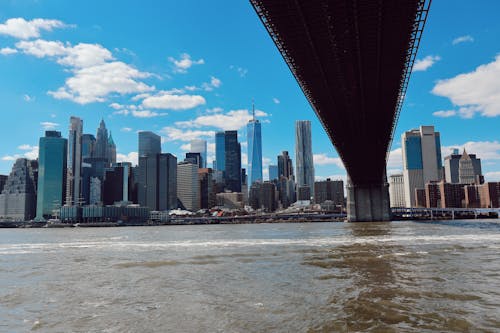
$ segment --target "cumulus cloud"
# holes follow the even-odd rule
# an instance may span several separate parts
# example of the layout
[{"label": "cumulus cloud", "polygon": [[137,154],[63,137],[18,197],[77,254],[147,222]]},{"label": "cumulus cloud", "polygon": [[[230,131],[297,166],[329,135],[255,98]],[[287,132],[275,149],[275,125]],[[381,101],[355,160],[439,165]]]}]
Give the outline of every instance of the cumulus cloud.
[{"label": "cumulus cloud", "polygon": [[430,55],[420,59],[416,60],[413,66],[412,70],[413,72],[418,71],[425,71],[441,59],[439,56],[434,56]]},{"label": "cumulus cloud", "polygon": [[455,38],[452,42],[453,45],[460,44],[460,43],[473,42],[474,40],[475,39],[471,36],[469,35],[466,35],[462,36]]},{"label": "cumulus cloud", "polygon": [[442,155],[443,157],[449,155],[454,148],[458,148],[461,153],[465,149],[468,153],[477,155],[475,156],[483,161],[494,160],[500,160],[500,141],[468,141],[467,143],[448,146],[443,146],[441,149]]},{"label": "cumulus cloud", "polygon": [[54,129],[59,126],[59,124],[54,122],[50,122],[46,121],[47,122],[41,122],[40,124],[43,128],[45,130],[50,130]]},{"label": "cumulus cloud", "polygon": [[185,95],[172,94],[172,92],[166,91],[161,91],[155,95],[145,97],[142,102],[142,106],[148,108],[160,109],[181,110],[191,109],[200,105],[204,105],[206,101],[203,96],[197,95]]},{"label": "cumulus cloud", "polygon": [[325,154],[326,153],[322,153],[320,154],[313,154],[313,160],[315,165],[335,165],[340,168],[343,169],[345,168],[340,158],[338,157],[330,157]]},{"label": "cumulus cloud", "polygon": [[186,53],[182,53],[179,59],[176,59],[172,57],[167,58],[174,66],[174,72],[181,73],[187,73],[187,70],[193,66],[193,65],[197,65],[204,64],[204,59],[192,60],[190,55]]},{"label": "cumulus cloud", "polygon": [[149,118],[161,116],[165,116],[168,114],[166,113],[159,113],[147,110],[132,110],[132,114],[134,117],[141,118]]},{"label": "cumulus cloud", "polygon": [[0,24],[0,35],[6,35],[20,39],[39,38],[41,30],[51,31],[55,28],[64,28],[69,26],[59,20],[38,18],[28,21],[23,18],[11,18],[6,21],[2,24]]},{"label": "cumulus cloud", "polygon": [[[250,111],[245,109],[239,110],[232,110],[226,113],[218,113],[200,116],[192,120],[175,122],[176,126],[183,128],[199,128],[204,126],[208,126],[218,128],[224,130],[238,130],[242,128],[252,119],[252,115]],[[255,114],[258,117],[268,117],[268,114],[260,110],[256,110]]]},{"label": "cumulus cloud", "polygon": [[442,110],[434,112],[433,111],[433,116],[439,117],[442,118],[446,118],[451,117],[456,115],[458,113],[454,110]]},{"label": "cumulus cloud", "polygon": [[12,48],[8,47],[5,47],[0,49],[0,54],[3,55],[7,55],[14,54],[18,52],[17,49]]},{"label": "cumulus cloud", "polygon": [[24,152],[20,154],[9,155],[3,156],[2,159],[4,161],[14,161],[19,158],[23,157],[32,160],[37,159],[39,154],[39,147],[37,146],[32,146],[28,144],[23,144],[19,146],[16,148]]},{"label": "cumulus cloud", "polygon": [[132,128],[128,127],[125,127],[121,128],[121,131],[124,132],[131,132],[132,130]]},{"label": "cumulus cloud", "polygon": [[387,168],[390,169],[397,169],[402,170],[403,168],[402,152],[402,148],[397,148],[395,149],[390,151],[389,154],[387,162]]},{"label": "cumulus cloud", "polygon": [[493,62],[478,67],[472,72],[461,74],[449,79],[439,80],[432,90],[432,93],[439,96],[447,97],[455,105],[460,107],[459,112],[460,116],[467,118],[473,117],[475,113],[488,117],[493,117],[500,116],[500,86],[498,83],[498,77],[500,77],[500,55],[498,55]]},{"label": "cumulus cloud", "polygon": [[485,180],[485,181],[490,182],[499,182],[500,180],[500,171],[494,171],[492,172],[487,172],[484,174]]},{"label": "cumulus cloud", "polygon": [[133,166],[138,164],[138,152],[131,152],[127,154],[125,154],[117,153],[116,159],[117,157],[117,162],[131,162]]},{"label": "cumulus cloud", "polygon": [[215,88],[219,88],[220,87],[222,83],[220,79],[217,78],[212,76],[210,82],[206,83],[208,82],[203,83],[202,86],[203,90],[207,91],[211,91]]},{"label": "cumulus cloud", "polygon": [[193,139],[212,138],[215,136],[215,131],[188,130],[182,130],[177,128],[171,127],[165,127],[160,131],[164,136],[165,141],[183,141],[187,142],[193,140]]}]

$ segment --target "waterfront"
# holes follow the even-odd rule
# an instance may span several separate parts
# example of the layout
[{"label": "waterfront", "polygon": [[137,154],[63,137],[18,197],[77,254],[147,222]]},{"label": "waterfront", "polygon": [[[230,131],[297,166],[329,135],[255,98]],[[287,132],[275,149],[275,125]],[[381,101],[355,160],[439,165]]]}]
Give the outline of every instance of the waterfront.
[{"label": "waterfront", "polygon": [[402,222],[349,224],[335,223],[212,225],[122,228],[0,229],[0,331],[11,332],[37,331],[42,332],[259,332],[267,331],[298,332],[370,331],[375,332],[439,332],[498,331],[500,326],[500,224],[497,220],[465,220],[431,223]]}]

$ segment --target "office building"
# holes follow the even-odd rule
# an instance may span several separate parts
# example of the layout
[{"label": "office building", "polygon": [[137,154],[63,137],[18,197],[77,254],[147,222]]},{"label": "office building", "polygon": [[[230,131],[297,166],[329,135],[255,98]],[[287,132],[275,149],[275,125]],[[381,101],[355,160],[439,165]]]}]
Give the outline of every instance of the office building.
[{"label": "office building", "polygon": [[[310,194],[314,193],[314,170],[312,149],[311,126],[311,121],[296,121],[295,154],[296,152],[296,182],[297,186],[303,188],[307,186]],[[305,190],[302,189],[301,191],[297,190],[299,198],[304,198]],[[306,199],[298,199],[302,201]]]},{"label": "office building", "polygon": [[481,185],[479,191],[480,198],[481,204],[481,208],[500,208],[500,182],[488,182]]},{"label": "office building", "polygon": [[201,161],[200,168],[207,168],[207,141],[199,139],[195,139],[190,141],[190,153],[199,153],[201,158]]},{"label": "office building", "polygon": [[116,146],[112,136],[111,131],[109,133],[107,148],[107,152],[106,153],[108,161],[109,164],[113,164],[116,163],[116,154],[117,156],[116,150]]},{"label": "office building", "polygon": [[404,179],[403,174],[394,174],[389,177],[389,184],[390,206],[393,207],[405,207],[406,203],[405,200],[404,183]]},{"label": "office building", "polygon": [[35,217],[36,207],[36,188],[38,165],[36,160],[31,161],[24,158],[18,158],[14,164],[12,170],[7,179],[3,189],[0,195],[0,219],[6,218],[9,219],[27,221],[32,219]]},{"label": "office building", "polygon": [[216,205],[215,186],[213,176],[213,170],[210,168],[200,168],[198,170],[200,193],[200,209],[208,209],[213,207]]},{"label": "office building", "polygon": [[139,150],[138,153],[139,157],[153,155],[161,153],[161,137],[152,132],[148,131],[141,131],[138,135],[139,142],[138,143]]},{"label": "office building", "polygon": [[67,144],[67,140],[61,137],[61,133],[57,131],[45,131],[45,137],[40,137],[39,144],[38,176],[37,197],[37,201],[36,216],[37,220],[43,220],[54,216],[54,210],[58,210],[64,203],[66,183]]},{"label": "office building", "polygon": [[278,170],[278,166],[276,165],[269,165],[268,167],[269,181],[271,181],[278,180],[279,178]]},{"label": "office building", "polygon": [[282,176],[286,177],[288,179],[292,179],[294,178],[293,165],[292,161],[289,155],[288,151],[283,151],[282,154],[277,156],[278,168],[278,178]]},{"label": "office building", "polygon": [[296,195],[297,193],[297,199],[298,201],[302,201],[311,200],[311,187],[308,185],[304,185],[300,186],[297,184],[296,183],[297,190]]},{"label": "office building", "polygon": [[415,189],[424,189],[426,183],[433,181],[439,181],[443,179],[441,155],[440,133],[434,131],[434,126],[422,126],[418,129],[415,129],[405,132],[402,136],[403,170],[405,193],[405,207],[416,207],[415,196]]},{"label": "office building", "polygon": [[177,158],[168,152],[163,154],[148,155],[139,157],[138,188],[138,201],[141,206],[149,207],[152,210],[169,210],[177,208]]},{"label": "office building", "polygon": [[66,187],[66,194],[65,205],[71,206],[72,205],[81,205],[81,185],[82,179],[81,175],[82,159],[82,144],[83,122],[80,118],[72,116],[70,119],[69,134],[68,133],[67,164]]},{"label": "office building", "polygon": [[215,135],[215,146],[216,152],[215,169],[216,171],[220,171],[221,173],[225,171],[225,133],[223,132],[217,132]]},{"label": "office building", "polygon": [[92,157],[104,158],[108,159],[107,152],[108,148],[108,132],[104,122],[104,120],[101,120],[100,124],[97,130],[96,137],[95,147],[94,152],[94,156]]},{"label": "office building", "polygon": [[113,205],[116,203],[124,203],[129,202],[130,191],[131,169],[131,162],[121,162],[113,164],[110,168],[106,169],[105,179],[103,183],[102,196],[104,205]]},{"label": "office building", "polygon": [[[478,184],[482,184],[484,181],[481,168],[481,160],[477,158],[475,154],[467,154],[464,148],[464,153],[460,155],[458,149],[454,149],[451,155],[444,157],[444,173],[446,182],[451,183]],[[460,166],[462,166],[462,179],[460,179]]]},{"label": "office building", "polygon": [[332,180],[328,178],[324,181],[319,181],[315,182],[314,189],[314,199],[315,203],[320,204],[326,201],[332,201],[335,206],[339,206],[344,207],[344,184],[342,180]]},{"label": "office building", "polygon": [[198,166],[194,164],[187,162],[182,162],[177,165],[177,196],[180,203],[184,209],[191,211],[198,211],[200,208],[200,192],[198,170]]},{"label": "office building", "polygon": [[0,193],[1,193],[7,180],[8,176],[6,175],[0,175]]},{"label": "office building", "polygon": [[248,185],[252,186],[251,185],[256,182],[263,182],[262,165],[262,145],[261,128],[261,124],[259,120],[255,118],[255,109],[253,108],[252,112],[253,118],[247,123],[247,132],[248,164],[247,162],[248,170],[248,174],[249,178]]},{"label": "office building", "polygon": [[196,153],[192,152],[189,152],[184,155],[186,156],[184,160],[186,162],[188,162],[194,164],[198,166],[198,168],[202,168],[203,163],[203,159],[201,153],[197,152]]},{"label": "office building", "polygon": [[225,182],[225,189],[234,192],[241,192],[241,184],[242,180],[241,171],[241,147],[238,141],[237,131],[225,131],[224,136],[225,141],[224,145],[225,149],[225,176],[224,174]]},{"label": "office building", "polygon": [[82,137],[82,161],[83,161],[87,158],[89,158],[94,157],[96,145],[96,138],[91,134],[83,134]]},{"label": "office building", "polygon": [[261,209],[266,212],[274,212],[278,207],[277,202],[277,198],[276,187],[274,183],[267,181],[263,182],[256,182],[250,186],[250,196],[249,200],[250,206],[254,209]]},{"label": "office building", "polygon": [[223,192],[221,193],[217,193],[216,196],[216,200],[217,206],[232,209],[240,209],[244,207],[243,194],[244,193],[238,192]]}]

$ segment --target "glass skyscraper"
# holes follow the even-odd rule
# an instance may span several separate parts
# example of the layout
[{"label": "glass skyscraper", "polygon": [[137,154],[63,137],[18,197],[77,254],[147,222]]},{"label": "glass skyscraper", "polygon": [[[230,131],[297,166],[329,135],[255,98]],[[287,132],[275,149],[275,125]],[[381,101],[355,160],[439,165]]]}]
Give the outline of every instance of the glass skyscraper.
[{"label": "glass skyscraper", "polygon": [[314,169],[312,149],[311,126],[311,122],[306,120],[302,121],[296,121],[296,138],[295,142],[296,162],[296,178],[297,186],[308,186],[311,194],[314,193]]},{"label": "glass skyscraper", "polygon": [[253,119],[248,122],[247,127],[248,160],[248,170],[249,180],[248,185],[251,186],[254,182],[263,182],[262,169],[262,148],[261,127],[261,123],[255,119],[255,112],[253,112]]},{"label": "glass skyscraper", "polygon": [[216,170],[219,171],[224,171],[225,169],[225,133],[223,132],[217,132],[215,136],[216,152]]},{"label": "glass skyscraper", "polygon": [[138,133],[139,142],[138,147],[139,145],[139,157],[144,156],[159,154],[161,153],[161,137],[153,132],[147,131],[143,131]]},{"label": "glass skyscraper", "polygon": [[81,188],[82,147],[82,142],[83,122],[80,118],[72,116],[70,119],[70,123],[68,139],[67,160],[66,196],[66,205],[76,205],[80,204]]},{"label": "glass skyscraper", "polygon": [[235,192],[241,192],[241,185],[242,181],[241,172],[241,147],[239,141],[238,143],[237,131],[226,131],[224,136],[225,140],[225,181],[226,189]]},{"label": "glass skyscraper", "polygon": [[38,176],[37,199],[36,218],[40,220],[46,219],[53,215],[53,210],[58,208],[63,205],[64,194],[66,175],[67,153],[67,139],[61,137],[61,133],[57,131],[45,131],[45,137],[40,137],[39,144],[39,171]]}]

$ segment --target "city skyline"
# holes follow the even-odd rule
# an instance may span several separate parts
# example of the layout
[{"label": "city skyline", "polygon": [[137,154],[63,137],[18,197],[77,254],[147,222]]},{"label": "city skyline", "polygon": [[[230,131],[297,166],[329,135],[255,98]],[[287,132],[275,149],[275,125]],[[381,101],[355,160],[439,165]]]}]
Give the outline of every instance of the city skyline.
[{"label": "city skyline", "polygon": [[[0,146],[0,174],[8,174],[16,157],[36,157],[38,142],[46,128],[61,131],[66,138],[68,118],[73,115],[85,120],[83,133],[94,133],[100,119],[105,119],[117,145],[117,160],[137,163],[137,130],[152,131],[162,136],[162,150],[181,158],[189,149],[190,140],[197,138],[207,140],[208,167],[214,158],[215,131],[237,130],[240,138],[246,138],[245,127],[251,117],[251,99],[255,98],[260,108],[255,113],[262,123],[263,171],[266,180],[269,165],[282,150],[295,151],[293,139],[295,119],[309,119],[312,123],[314,163],[317,178],[345,178],[345,170],[316,117],[249,4],[227,2],[225,8],[233,13],[237,21],[230,21],[232,31],[224,31],[228,22],[222,22],[217,26],[208,24],[221,15],[208,4],[194,4],[187,1],[181,5],[162,4],[161,16],[152,12],[147,5],[140,8],[130,4],[120,7],[123,18],[108,19],[112,6],[106,4],[94,16],[80,3],[70,5],[54,1],[41,1],[28,6],[17,3],[8,3],[0,19],[1,96],[5,106],[13,115],[5,113],[7,122],[16,122],[14,126],[7,126],[1,137],[10,143]],[[398,139],[403,132],[422,125],[433,125],[441,134],[442,156],[449,155],[452,147],[475,154],[483,161],[483,172],[487,181],[500,180],[500,146],[497,127],[500,105],[488,98],[488,88],[471,82],[488,82],[488,78],[495,77],[496,50],[494,40],[500,28],[494,19],[495,4],[480,8],[469,8],[462,2],[450,9],[436,2],[432,8],[393,143],[387,169],[389,174],[402,170],[401,145]],[[121,85],[105,86],[91,72],[98,67],[104,77],[108,69],[128,73]],[[140,27],[127,27],[123,20],[132,15],[143,21],[150,18],[153,23]],[[198,23],[190,28],[178,12],[183,8],[200,20],[185,20]],[[242,142],[242,168],[247,166],[246,142]],[[472,92],[466,99],[456,94],[463,90]],[[34,18],[47,19],[34,27]],[[92,83],[93,90],[85,89],[84,82]],[[163,37],[167,42],[160,42],[164,31],[172,32]],[[199,33],[199,26],[207,27],[205,32]],[[255,50],[246,48],[250,40]],[[472,16],[483,20],[464,20]],[[117,29],[124,32],[117,39]],[[194,37],[190,41],[179,36]],[[16,119],[30,119],[20,123]],[[245,47],[245,55],[239,51]],[[475,70],[482,65],[481,72]]]}]

